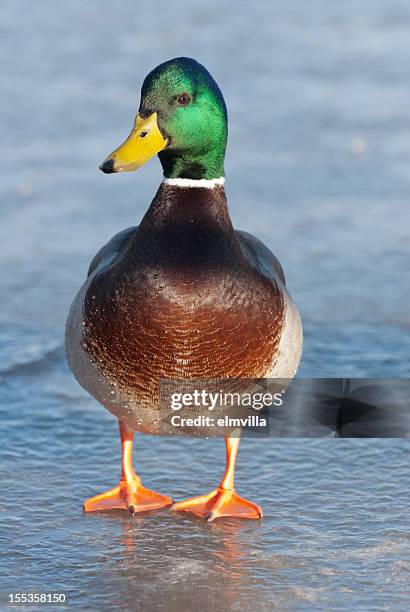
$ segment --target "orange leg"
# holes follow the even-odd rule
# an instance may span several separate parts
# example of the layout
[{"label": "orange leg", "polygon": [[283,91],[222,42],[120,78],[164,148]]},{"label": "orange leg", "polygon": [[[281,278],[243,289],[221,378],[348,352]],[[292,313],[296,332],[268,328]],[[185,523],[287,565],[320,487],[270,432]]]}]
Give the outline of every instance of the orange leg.
[{"label": "orange leg", "polygon": [[132,515],[138,512],[146,511],[161,508],[172,504],[173,500],[169,497],[148,489],[142,486],[140,477],[135,472],[132,463],[132,445],[134,432],[126,427],[121,421],[119,425],[120,430],[122,449],[122,472],[121,479],[118,485],[112,489],[88,499],[84,503],[83,507],[84,511],[89,512],[113,509],[128,509]]},{"label": "orange leg", "polygon": [[256,504],[241,497],[235,492],[234,481],[235,463],[240,441],[239,435],[235,438],[225,438],[226,448],[226,467],[224,476],[219,486],[208,494],[192,498],[185,501],[174,503],[170,510],[179,511],[188,511],[211,522],[219,517],[234,517],[252,519],[260,519],[262,516],[262,509]]}]

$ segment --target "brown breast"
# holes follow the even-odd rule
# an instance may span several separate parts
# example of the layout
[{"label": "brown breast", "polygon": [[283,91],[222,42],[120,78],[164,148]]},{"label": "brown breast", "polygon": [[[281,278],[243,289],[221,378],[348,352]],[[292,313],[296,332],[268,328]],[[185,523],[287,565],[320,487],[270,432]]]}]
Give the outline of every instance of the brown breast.
[{"label": "brown breast", "polygon": [[162,186],[123,256],[109,268],[101,271],[94,277],[87,292],[84,305],[84,345],[91,359],[103,375],[128,395],[143,402],[156,402],[160,379],[182,379],[251,378],[262,377],[275,360],[282,330],[284,315],[283,296],[278,287],[251,267],[242,255],[230,222],[223,189],[181,189]]}]

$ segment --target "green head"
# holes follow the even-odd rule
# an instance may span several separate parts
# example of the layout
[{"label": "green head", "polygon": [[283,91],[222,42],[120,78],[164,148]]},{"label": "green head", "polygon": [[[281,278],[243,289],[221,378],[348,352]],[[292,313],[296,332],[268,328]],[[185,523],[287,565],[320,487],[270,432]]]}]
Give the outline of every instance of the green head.
[{"label": "green head", "polygon": [[158,66],[145,78],[142,88],[140,105],[134,126],[129,138],[102,163],[101,169],[106,172],[124,171],[136,169],[158,152],[165,178],[213,179],[224,175],[224,160],[227,138],[227,113],[225,103],[219,87],[206,69],[193,59],[181,57],[166,62]]}]

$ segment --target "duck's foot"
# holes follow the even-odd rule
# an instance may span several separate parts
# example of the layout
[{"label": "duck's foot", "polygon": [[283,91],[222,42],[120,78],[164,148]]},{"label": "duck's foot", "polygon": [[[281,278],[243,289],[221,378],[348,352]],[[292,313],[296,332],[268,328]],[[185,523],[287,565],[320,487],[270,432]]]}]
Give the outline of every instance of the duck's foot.
[{"label": "duck's foot", "polygon": [[172,498],[153,491],[142,486],[138,478],[130,482],[124,481],[120,481],[119,485],[112,489],[88,499],[84,503],[83,508],[85,512],[90,512],[117,509],[123,509],[127,510],[133,515],[138,512],[142,512],[162,508],[171,505],[173,502]]},{"label": "duck's foot", "polygon": [[174,503],[170,509],[174,511],[185,511],[193,513],[197,516],[205,518],[207,522],[211,522],[217,518],[222,517],[233,517],[249,519],[259,519],[263,517],[262,509],[256,504],[238,495],[234,490],[218,487],[209,494],[192,498],[185,501]]}]

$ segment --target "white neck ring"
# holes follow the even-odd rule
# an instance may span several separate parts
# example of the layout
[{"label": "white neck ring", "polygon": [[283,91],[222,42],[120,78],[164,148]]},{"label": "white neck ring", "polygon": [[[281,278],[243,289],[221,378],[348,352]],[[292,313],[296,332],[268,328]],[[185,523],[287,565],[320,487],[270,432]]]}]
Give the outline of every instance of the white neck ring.
[{"label": "white neck ring", "polygon": [[199,179],[177,178],[164,178],[163,184],[173,186],[184,188],[201,188],[212,189],[218,186],[223,186],[225,183],[225,177],[218,177],[220,178],[208,179]]}]

